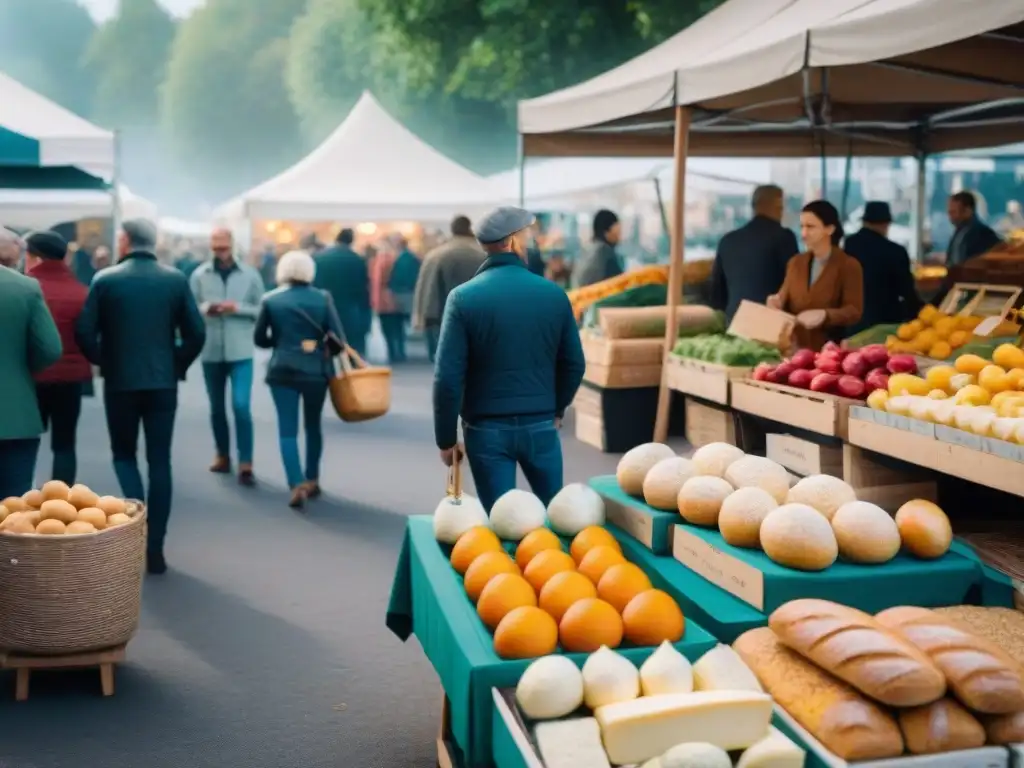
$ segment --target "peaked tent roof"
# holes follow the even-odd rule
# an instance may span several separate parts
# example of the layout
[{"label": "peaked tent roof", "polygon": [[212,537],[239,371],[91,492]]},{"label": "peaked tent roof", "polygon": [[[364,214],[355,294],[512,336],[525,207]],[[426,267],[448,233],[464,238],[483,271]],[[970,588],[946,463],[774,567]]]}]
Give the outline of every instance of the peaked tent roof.
[{"label": "peaked tent roof", "polygon": [[694,108],[689,144],[690,154],[815,156],[820,152],[895,155],[1004,144],[1024,138],[1024,4],[1019,0],[783,0],[729,0],[686,29],[644,54],[593,79],[519,104],[519,125],[528,155],[671,155],[672,107],[685,104]]},{"label": "peaked tent roof", "polygon": [[498,199],[486,180],[438,152],[394,119],[367,90],[337,129],[318,147],[292,167],[222,206],[213,214],[217,218],[280,219],[314,221],[400,220],[441,222],[457,214],[473,215],[493,206]]},{"label": "peaked tent roof", "polygon": [[115,145],[114,134],[92,124],[28,88],[0,71],[0,166],[46,167],[59,166],[74,166],[107,178],[112,178],[115,162]]}]

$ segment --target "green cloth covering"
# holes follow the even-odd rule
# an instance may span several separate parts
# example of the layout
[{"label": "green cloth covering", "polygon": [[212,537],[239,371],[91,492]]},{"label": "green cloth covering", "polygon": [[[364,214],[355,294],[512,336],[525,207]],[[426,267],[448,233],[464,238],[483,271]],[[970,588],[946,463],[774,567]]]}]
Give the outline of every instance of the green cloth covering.
[{"label": "green cloth covering", "polygon": [[680,519],[678,513],[662,511],[649,506],[642,500],[631,496],[622,491],[615,475],[605,475],[592,478],[589,482],[590,487],[596,491],[608,502],[632,508],[647,517],[651,517],[652,533],[652,540],[651,551],[660,555],[670,554],[671,548],[671,541],[669,537],[669,531]]},{"label": "green cloth covering", "polygon": [[908,605],[926,607],[958,605],[969,599],[973,589],[983,581],[980,564],[970,549],[955,540],[950,552],[940,559],[928,561],[917,559],[901,552],[889,563],[874,565],[862,565],[838,561],[822,572],[807,572],[791,569],[773,562],[764,552],[734,547],[726,542],[718,531],[685,525],[685,529],[721,552],[742,561],[763,573],[764,614],[769,615],[781,605],[798,598],[816,598],[829,600],[874,614],[891,607]]},{"label": "green cloth covering", "polygon": [[[464,592],[461,578],[452,568],[445,552],[434,538],[431,515],[410,517],[397,565],[386,621],[387,626],[403,641],[414,633],[437,672],[450,703],[451,728],[454,741],[466,755],[467,768],[480,768],[491,764],[492,688],[514,687],[531,660],[504,661],[494,653],[492,636],[479,619],[473,605]],[[676,647],[694,661],[716,644],[714,638],[695,621],[688,619],[684,638]],[[638,665],[655,649],[622,647],[618,651]],[[570,654],[569,658],[582,667],[587,654]]]}]

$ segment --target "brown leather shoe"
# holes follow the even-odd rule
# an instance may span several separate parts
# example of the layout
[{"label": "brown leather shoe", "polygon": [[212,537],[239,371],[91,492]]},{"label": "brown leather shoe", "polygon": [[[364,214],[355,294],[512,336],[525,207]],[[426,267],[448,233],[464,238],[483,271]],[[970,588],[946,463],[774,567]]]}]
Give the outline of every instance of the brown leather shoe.
[{"label": "brown leather shoe", "polygon": [[230,459],[219,455],[210,466],[208,471],[218,474],[227,474],[231,472],[231,466]]},{"label": "brown leather shoe", "polygon": [[322,494],[322,489],[317,481],[306,481],[304,485],[308,499],[310,500],[319,498]]},{"label": "brown leather shoe", "polygon": [[301,485],[293,489],[289,503],[290,507],[297,510],[302,510],[308,497],[305,487]]},{"label": "brown leather shoe", "polygon": [[239,484],[246,487],[254,487],[256,484],[256,479],[254,475],[253,469],[251,464],[241,464],[239,468],[238,477]]}]

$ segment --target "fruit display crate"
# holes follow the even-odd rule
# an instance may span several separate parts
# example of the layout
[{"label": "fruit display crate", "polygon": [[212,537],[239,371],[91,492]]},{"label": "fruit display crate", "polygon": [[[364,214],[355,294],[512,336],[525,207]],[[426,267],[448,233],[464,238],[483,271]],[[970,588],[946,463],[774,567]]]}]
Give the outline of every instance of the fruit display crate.
[{"label": "fruit display crate", "polygon": [[820,598],[863,610],[873,614],[891,607],[905,605],[932,607],[961,604],[979,591],[983,576],[980,561],[969,547],[955,540],[948,554],[936,560],[920,560],[901,552],[892,560],[883,564],[864,565],[838,561],[824,571],[810,572],[795,570],[774,562],[762,551],[735,547],[727,543],[717,530],[680,523],[675,526],[673,533],[673,556],[689,569],[765,614],[769,614],[784,603],[797,598]]},{"label": "fruit display crate", "polygon": [[1018,496],[1024,496],[1024,447],[993,438],[983,437],[961,430],[865,407],[859,407],[853,410],[849,424],[849,444],[886,456],[889,456],[974,483]]},{"label": "fruit display crate", "polygon": [[828,437],[846,438],[850,410],[852,406],[863,405],[863,401],[768,382],[745,379],[732,382],[731,391],[731,407],[738,411]]},{"label": "fruit display crate", "polygon": [[657,555],[670,555],[672,544],[670,533],[672,526],[681,520],[678,512],[657,510],[640,499],[631,496],[622,491],[615,475],[605,475],[592,478],[587,483],[604,499],[606,520],[614,525]]},{"label": "fruit display crate", "polygon": [[586,363],[608,367],[661,365],[664,354],[664,340],[660,338],[620,339],[607,338],[592,330],[583,330],[580,335]]},{"label": "fruit display crate", "polygon": [[[432,515],[409,517],[396,569],[386,620],[387,625],[402,641],[414,634],[438,675],[448,700],[447,722],[453,745],[464,758],[466,768],[477,768],[490,765],[492,744],[491,689],[514,687],[532,660],[504,660],[493,650],[493,637],[480,620],[473,604],[465,593],[461,578],[451,565],[446,552],[434,537]],[[715,638],[688,616],[684,637],[674,646],[693,661],[716,644]],[[639,666],[655,648],[622,646],[618,651]],[[639,546],[633,552],[636,564],[646,572],[650,572],[649,553]],[[568,658],[582,666],[587,654],[568,654]]]},{"label": "fruit display crate", "polygon": [[667,387],[672,390],[697,397],[707,401],[724,405],[729,405],[731,383],[736,380],[749,378],[753,369],[749,367],[739,367],[722,365],[668,354],[665,358],[665,374]]}]

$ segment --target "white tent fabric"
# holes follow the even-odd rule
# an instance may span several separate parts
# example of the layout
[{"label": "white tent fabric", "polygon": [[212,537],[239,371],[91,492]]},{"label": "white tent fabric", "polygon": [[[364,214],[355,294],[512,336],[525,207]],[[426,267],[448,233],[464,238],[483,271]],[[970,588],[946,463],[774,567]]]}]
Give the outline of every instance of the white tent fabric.
[{"label": "white tent fabric", "polygon": [[0,71],[0,127],[38,143],[39,166],[75,166],[107,179],[113,178],[115,162],[115,135],[92,124],[28,88]]},{"label": "white tent fabric", "polygon": [[[838,67],[891,59],[953,43],[1024,21],[1024,4],[1019,0],[986,0],[972,3],[958,0],[729,0],[680,33],[635,59],[586,82],[518,104],[519,130],[525,134],[543,134],[574,130],[655,112],[679,104],[695,104],[749,91],[787,78],[806,68]],[[985,49],[982,43],[973,58],[984,57]],[[861,103],[871,103],[871,96],[862,96]],[[989,90],[999,90],[991,77]],[[887,88],[884,78],[875,90]],[[868,82],[865,94],[874,89]],[[1004,96],[1014,91],[1006,86]]]},{"label": "white tent fabric", "polygon": [[[110,218],[113,210],[112,196],[109,192],[97,190],[6,189],[0,188],[0,225],[35,230],[47,229],[58,224],[92,218]],[[120,188],[121,219],[143,218],[153,220],[157,219],[157,205],[135,194],[123,184]]]},{"label": "white tent fabric", "polygon": [[485,180],[429,146],[388,114],[370,92],[365,92],[341,125],[316,149],[292,167],[214,211],[215,220],[252,219],[310,221],[447,221],[457,214],[479,215],[495,203],[493,189]]},{"label": "white tent fabric", "polygon": [[208,222],[186,220],[173,217],[162,217],[157,220],[158,231],[162,234],[195,238],[209,237],[213,229],[213,225]]}]

